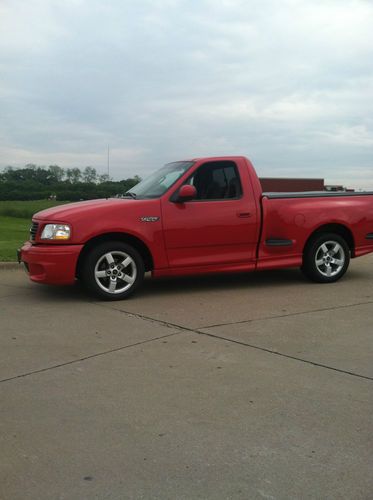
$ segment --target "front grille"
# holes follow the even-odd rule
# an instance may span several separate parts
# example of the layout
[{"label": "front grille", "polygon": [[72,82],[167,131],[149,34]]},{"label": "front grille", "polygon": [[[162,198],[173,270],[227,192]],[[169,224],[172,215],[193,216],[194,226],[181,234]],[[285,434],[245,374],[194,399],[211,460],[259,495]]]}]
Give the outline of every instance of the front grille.
[{"label": "front grille", "polygon": [[35,241],[35,239],[38,229],[39,224],[36,222],[32,221],[32,224],[30,230],[30,239],[31,241]]}]

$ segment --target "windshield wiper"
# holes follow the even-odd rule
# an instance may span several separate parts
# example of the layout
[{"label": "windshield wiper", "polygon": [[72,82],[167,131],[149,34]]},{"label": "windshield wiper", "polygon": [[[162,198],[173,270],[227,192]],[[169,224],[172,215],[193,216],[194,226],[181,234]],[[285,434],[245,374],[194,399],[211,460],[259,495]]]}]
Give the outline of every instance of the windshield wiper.
[{"label": "windshield wiper", "polygon": [[127,192],[122,196],[126,197],[130,196],[131,198],[136,199],[137,195],[134,193],[129,191]]}]

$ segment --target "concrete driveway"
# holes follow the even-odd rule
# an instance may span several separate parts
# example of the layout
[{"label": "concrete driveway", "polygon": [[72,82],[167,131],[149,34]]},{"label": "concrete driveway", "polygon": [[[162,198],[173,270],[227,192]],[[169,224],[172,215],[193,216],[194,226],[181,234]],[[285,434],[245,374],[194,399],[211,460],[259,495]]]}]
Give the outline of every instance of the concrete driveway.
[{"label": "concrete driveway", "polygon": [[187,499],[373,499],[373,256],[369,256],[352,262],[349,272],[341,282],[331,285],[308,284],[297,269],[253,274],[153,281],[147,280],[141,292],[131,300],[109,303],[92,301],[80,287],[54,288],[31,284],[22,270],[1,269],[0,276],[0,500]]}]

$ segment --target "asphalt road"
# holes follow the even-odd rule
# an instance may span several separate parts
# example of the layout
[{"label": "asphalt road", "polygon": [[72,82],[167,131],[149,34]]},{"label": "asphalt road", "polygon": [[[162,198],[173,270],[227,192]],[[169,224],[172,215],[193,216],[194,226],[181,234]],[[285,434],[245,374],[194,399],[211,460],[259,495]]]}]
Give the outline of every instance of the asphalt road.
[{"label": "asphalt road", "polygon": [[55,288],[31,284],[22,270],[0,269],[0,500],[190,499],[373,499],[373,255],[353,261],[344,280],[330,286],[307,283],[297,269],[254,274],[146,281],[143,289],[132,300],[110,303],[92,301],[80,287]]}]

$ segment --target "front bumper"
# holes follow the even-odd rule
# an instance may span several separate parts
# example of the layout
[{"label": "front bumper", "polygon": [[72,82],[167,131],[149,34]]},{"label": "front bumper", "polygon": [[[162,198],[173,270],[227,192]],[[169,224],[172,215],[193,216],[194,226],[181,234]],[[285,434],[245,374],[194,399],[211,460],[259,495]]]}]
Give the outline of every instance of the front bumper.
[{"label": "front bumper", "polygon": [[61,285],[74,283],[76,274],[76,268],[79,255],[84,245],[33,245],[27,241],[17,253],[18,261],[24,263],[27,271],[31,280],[40,283]]}]

